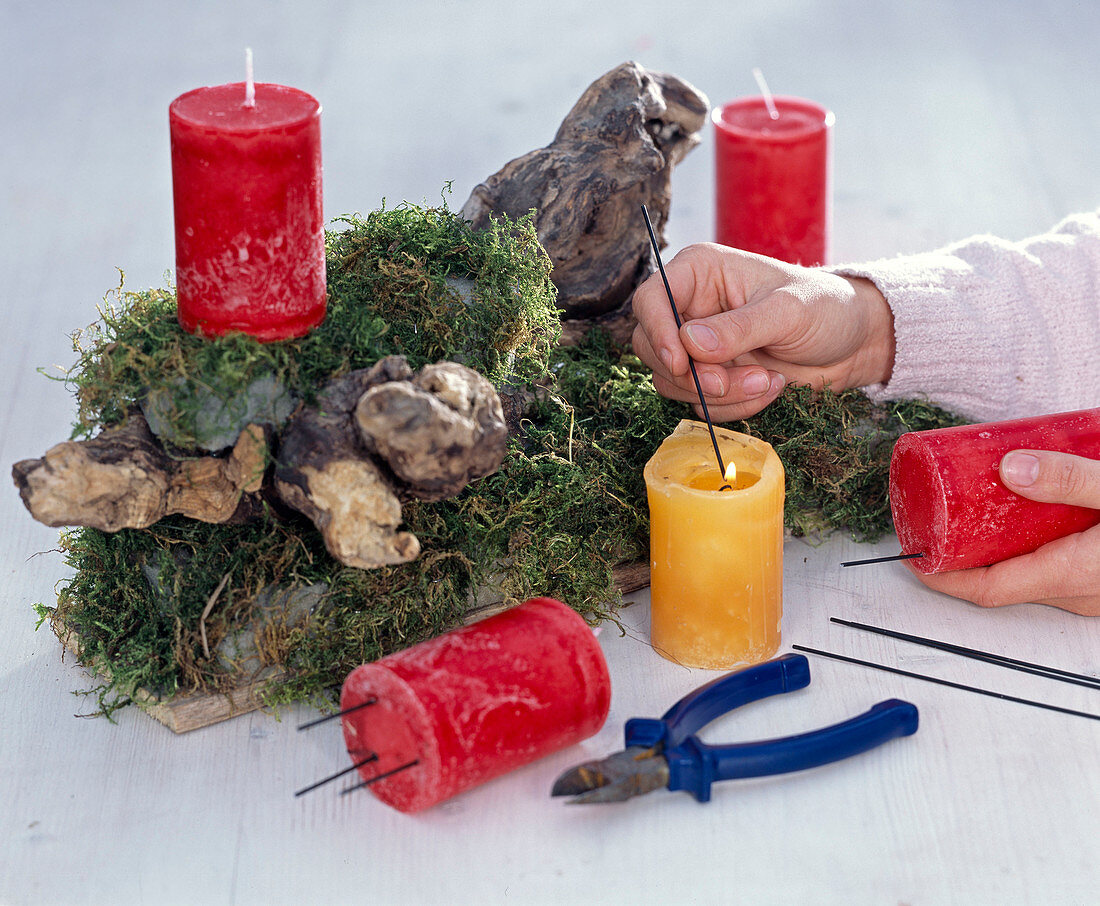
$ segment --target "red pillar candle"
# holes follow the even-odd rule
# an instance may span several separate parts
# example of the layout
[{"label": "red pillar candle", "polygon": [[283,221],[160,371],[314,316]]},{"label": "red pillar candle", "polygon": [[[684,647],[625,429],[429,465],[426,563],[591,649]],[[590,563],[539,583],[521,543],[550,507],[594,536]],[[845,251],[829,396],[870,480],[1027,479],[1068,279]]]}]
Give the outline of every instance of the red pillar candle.
[{"label": "red pillar candle", "polygon": [[355,764],[375,753],[379,757],[359,768],[364,781],[416,760],[417,764],[369,786],[378,799],[403,812],[420,811],[515,768],[591,736],[601,728],[609,712],[610,682],[605,659],[589,625],[571,608],[551,598],[540,598],[357,668],[346,678],[341,695],[342,711],[376,698],[375,704],[343,716],[345,743]]},{"label": "red pillar candle", "polygon": [[779,117],[772,119],[763,97],[737,98],[712,112],[716,142],[715,174],[716,184],[716,239],[718,243],[803,265],[820,265],[828,260],[831,211],[831,131],[835,116],[821,105],[799,98],[778,96],[773,99]]},{"label": "red pillar candle", "polygon": [[245,82],[193,90],[175,99],[169,109],[175,224],[178,319],[185,330],[215,336],[238,330],[265,341],[300,337],[323,320],[326,306],[324,231],[321,176],[320,103],[302,90],[271,84],[255,84],[254,104],[247,104]]},{"label": "red pillar candle", "polygon": [[1100,510],[1068,505],[1035,502],[1010,491],[999,479],[999,464],[1004,455],[1014,449],[1054,450],[1100,460],[1100,408],[989,424],[971,425],[903,434],[894,448],[890,468],[890,501],[895,526],[903,552],[924,554],[911,563],[925,574],[987,565],[1030,552],[1051,541],[1100,523]]}]

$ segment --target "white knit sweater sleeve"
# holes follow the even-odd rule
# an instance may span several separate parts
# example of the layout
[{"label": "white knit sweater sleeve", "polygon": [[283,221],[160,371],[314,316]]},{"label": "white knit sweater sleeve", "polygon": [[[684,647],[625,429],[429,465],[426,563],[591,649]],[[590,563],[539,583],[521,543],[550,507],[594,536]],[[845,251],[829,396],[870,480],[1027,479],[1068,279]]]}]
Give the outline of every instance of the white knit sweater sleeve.
[{"label": "white knit sweater sleeve", "polygon": [[975,421],[990,421],[1100,406],[1100,211],[1068,217],[1048,233],[1015,243],[989,236],[973,237],[935,252],[830,268],[834,273],[870,279],[884,295],[895,317],[896,359],[889,382],[864,388],[875,401],[921,397]]}]

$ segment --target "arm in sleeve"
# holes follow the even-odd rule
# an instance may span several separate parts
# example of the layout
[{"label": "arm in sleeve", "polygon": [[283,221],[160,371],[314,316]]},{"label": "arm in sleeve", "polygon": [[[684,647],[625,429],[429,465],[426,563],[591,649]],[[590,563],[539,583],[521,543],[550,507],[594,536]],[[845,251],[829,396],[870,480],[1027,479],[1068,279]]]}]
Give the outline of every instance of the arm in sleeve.
[{"label": "arm in sleeve", "polygon": [[871,279],[885,297],[893,312],[896,346],[894,370],[888,382],[863,388],[876,401],[920,396],[972,420],[990,421],[1100,406],[1100,211],[1067,218],[1046,234],[1017,242],[979,235],[934,252],[830,269],[834,273]]}]

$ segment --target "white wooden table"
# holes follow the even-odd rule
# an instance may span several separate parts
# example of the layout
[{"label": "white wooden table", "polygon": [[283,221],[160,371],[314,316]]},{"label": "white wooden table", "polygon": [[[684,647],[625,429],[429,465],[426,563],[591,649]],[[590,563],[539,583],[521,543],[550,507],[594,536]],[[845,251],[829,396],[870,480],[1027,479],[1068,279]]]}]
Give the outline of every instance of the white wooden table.
[{"label": "white wooden table", "polygon": [[[1044,229],[1066,213],[1100,205],[1100,6],[1070,2],[784,0],[767,3],[562,2],[194,4],[8,2],[1,10],[0,275],[0,464],[38,455],[68,432],[73,407],[65,388],[34,371],[73,360],[66,334],[90,321],[121,267],[131,287],[160,285],[173,262],[166,107],[185,89],[242,78],[244,46],[255,50],[258,78],[301,86],[323,100],[326,215],[437,198],[453,179],[452,207],[505,161],[549,141],[562,117],[589,81],[626,59],[679,74],[718,102],[753,90],[750,68],[760,64],[776,90],[824,101],[836,111],[836,261],[923,250],[981,230],[1018,238]],[[33,602],[49,602],[65,570],[52,531],[31,521],[10,485],[0,504],[0,903],[982,903],[1094,903],[1100,901],[1100,725],[834,662],[815,660],[809,689],[745,708],[706,731],[711,742],[785,735],[844,719],[889,696],[910,699],[922,710],[920,732],[850,761],[787,777],[724,784],[706,806],[683,793],[655,793],[622,806],[573,808],[547,797],[553,778],[571,764],[618,749],[625,718],[655,715],[712,675],[664,662],[647,646],[647,594],[622,613],[628,634],[602,633],[614,687],[611,716],[599,735],[416,817],[394,813],[365,793],[341,797],[330,787],[296,801],[292,791],[348,763],[335,727],[294,732],[310,713],[254,714],[178,738],[131,708],[110,722],[73,718],[91,705],[71,693],[88,685],[46,628],[36,633]],[[1095,674],[1100,650],[1100,622],[1032,605],[987,612],[925,590],[898,565],[841,571],[840,560],[895,551],[893,538],[867,548],[836,537],[816,548],[794,541],[786,547],[785,643],[807,644],[1083,710],[1100,711],[1097,694],[854,632],[827,622],[836,614]],[[710,135],[676,172],[670,237],[673,248],[712,236]]]}]

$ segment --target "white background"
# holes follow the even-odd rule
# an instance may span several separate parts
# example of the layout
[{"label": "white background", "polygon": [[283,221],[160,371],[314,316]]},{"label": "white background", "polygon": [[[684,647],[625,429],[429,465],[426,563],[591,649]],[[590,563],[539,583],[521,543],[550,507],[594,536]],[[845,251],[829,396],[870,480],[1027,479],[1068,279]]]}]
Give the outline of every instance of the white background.
[{"label": "white background", "polygon": [[[686,78],[716,102],[756,91],[749,70],[761,65],[775,90],[821,101],[835,110],[835,262],[920,251],[981,231],[1019,239],[1100,202],[1100,5],[1074,2],[785,0],[700,3],[549,2],[21,3],[0,3],[0,464],[38,455],[69,433],[73,404],[63,386],[35,372],[73,360],[67,334],[90,322],[120,268],[133,288],[162,284],[174,261],[166,106],[185,89],[242,79],[244,46],[254,48],[257,78],[301,87],[322,100],[326,217],[408,201],[436,203],[447,181],[457,209],[475,185],[510,159],[548,142],[575,99],[599,75],[628,59]],[[295,801],[292,791],[347,764],[337,728],[293,731],[310,713],[253,714],[179,738],[132,708],[109,722],[73,718],[91,704],[71,694],[88,683],[46,628],[34,632],[33,602],[49,602],[64,571],[53,530],[33,523],[10,486],[0,508],[0,903],[1086,903],[1100,898],[1098,724],[829,662],[815,661],[809,689],[747,708],[711,726],[710,741],[737,741],[793,733],[855,715],[885,697],[907,697],[922,709],[919,733],[847,762],[788,777],[726,783],[705,806],[683,793],[658,792],[622,806],[576,809],[548,799],[550,785],[561,769],[619,748],[626,718],[659,715],[680,695],[711,677],[664,661],[647,648],[647,595],[623,613],[630,633],[603,632],[614,688],[610,720],[599,735],[416,817],[395,814],[365,793],[341,797],[330,787]],[[804,643],[1096,712],[1098,695],[833,627],[829,615],[860,619],[1083,671],[1096,670],[1100,623],[1032,605],[987,612],[926,591],[898,565],[840,571],[840,560],[894,551],[892,538],[870,548],[838,536],[821,547],[787,544],[785,643]],[[712,236],[710,132],[674,175],[669,251]]]}]

